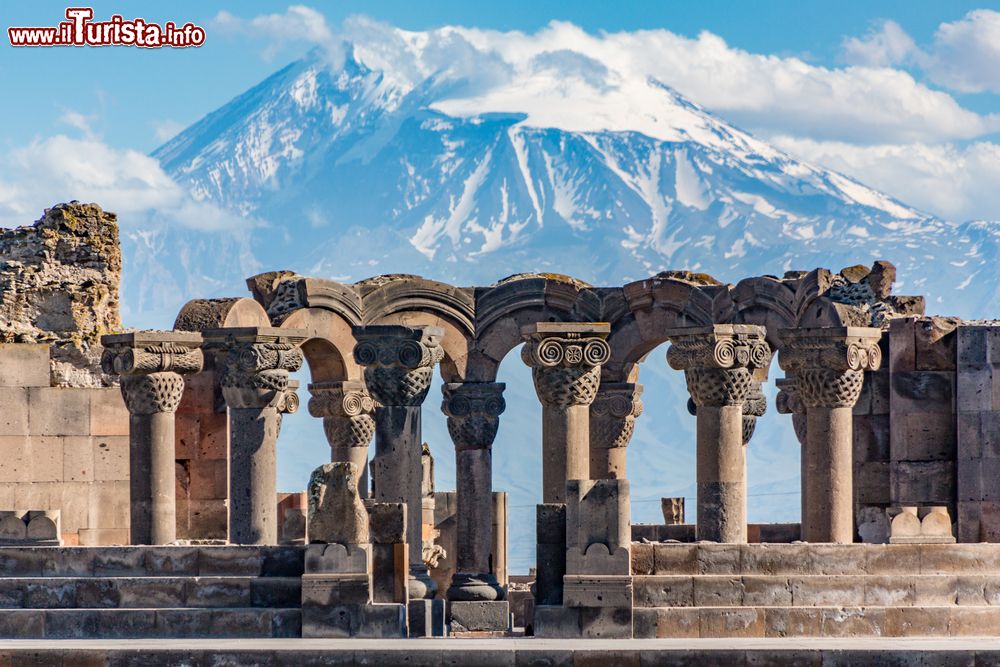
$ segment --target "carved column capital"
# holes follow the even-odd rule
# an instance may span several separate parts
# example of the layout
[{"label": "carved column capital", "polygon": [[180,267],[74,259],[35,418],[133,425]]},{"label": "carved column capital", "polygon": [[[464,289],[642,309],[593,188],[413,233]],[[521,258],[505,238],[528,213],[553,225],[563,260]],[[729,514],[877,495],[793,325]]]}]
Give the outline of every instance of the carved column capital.
[{"label": "carved column capital", "polygon": [[313,417],[322,418],[327,439],[331,446],[348,447],[367,447],[375,433],[374,411],[377,404],[368,393],[363,383],[359,381],[330,381],[307,385],[311,395],[308,405],[309,412]]},{"label": "carved column capital", "polygon": [[751,391],[754,380],[752,371],[767,367],[771,359],[771,351],[765,339],[765,328],[754,325],[738,325],[724,324],[705,327],[675,329],[665,332],[672,343],[667,353],[667,360],[671,368],[684,371],[689,392],[695,405],[716,407],[740,405],[744,403]]},{"label": "carved column capital", "polygon": [[590,432],[592,447],[611,448],[626,447],[632,438],[636,418],[642,414],[644,407],[642,400],[643,386],[639,384],[627,383],[613,383],[601,382],[596,397],[590,407]]},{"label": "carved column capital", "polygon": [[216,365],[220,370],[219,382],[227,405],[231,408],[241,409],[261,409],[274,406],[280,412],[295,412],[299,405],[298,397],[289,381],[289,373],[300,369],[304,360],[303,354],[298,346],[305,338],[302,331],[265,327],[211,329],[204,332],[206,346],[216,351]]},{"label": "carved column capital", "polygon": [[507,409],[503,394],[506,384],[493,382],[466,382],[464,383],[447,383],[442,386],[443,397],[442,410],[447,416],[448,430],[457,451],[491,448],[499,426],[499,416]]},{"label": "carved column capital", "polygon": [[600,381],[600,366],[610,360],[611,350],[606,340],[611,327],[605,323],[555,323],[541,322],[525,327],[521,332],[526,342],[522,349],[522,360],[532,368],[532,373],[538,399],[547,407],[560,408],[591,404],[595,398]]},{"label": "carved column capital", "polygon": [[102,336],[102,343],[105,347],[102,357],[102,368],[106,373],[120,375],[122,396],[131,415],[144,415],[175,412],[183,395],[184,383],[182,375],[200,372],[203,366],[202,339],[201,334],[188,332],[140,331],[132,333]]},{"label": "carved column capital", "polygon": [[757,381],[752,381],[747,395],[743,403],[742,422],[742,430],[743,444],[748,445],[751,440],[755,430],[757,419],[765,414],[767,406],[767,401],[762,389],[761,382]]},{"label": "carved column capital", "polygon": [[379,325],[355,327],[353,331],[357,342],[353,352],[355,361],[364,368],[365,383],[372,397],[381,404],[387,406],[418,406],[423,403],[433,377],[433,368],[444,356],[441,340],[445,332],[441,327],[423,326]]},{"label": "carved column capital", "polygon": [[863,383],[865,370],[877,370],[881,364],[882,355],[878,343],[881,336],[881,329],[861,327],[841,327],[835,328],[789,329],[779,332],[783,345],[779,355],[780,368],[795,376],[795,389],[805,408],[818,407],[833,408],[853,406],[859,398]]}]

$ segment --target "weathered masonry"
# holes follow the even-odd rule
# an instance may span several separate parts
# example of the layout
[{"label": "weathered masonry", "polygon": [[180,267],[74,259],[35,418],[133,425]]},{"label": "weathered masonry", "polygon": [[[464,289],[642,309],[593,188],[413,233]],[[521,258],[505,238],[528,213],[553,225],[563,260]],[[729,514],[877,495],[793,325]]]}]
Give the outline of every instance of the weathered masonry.
[{"label": "weathered masonry", "polygon": [[[79,335],[48,331],[42,292],[50,288],[7,261],[3,294],[10,340],[0,350],[0,395],[4,401],[0,547],[0,636],[19,637],[122,636],[381,637],[532,633],[549,637],[876,636],[1000,634],[1000,434],[1000,390],[993,390],[994,366],[1000,365],[1000,325],[925,316],[923,298],[891,294],[895,270],[890,263],[747,278],[734,285],[689,272],[667,272],[619,287],[596,287],[555,274],[522,274],[482,287],[456,287],[410,275],[385,275],[349,285],[277,271],[249,278],[250,297],[190,301],[168,331],[122,331],[115,318],[83,317]],[[640,361],[683,371],[697,428],[697,523],[684,523],[682,504],[665,498],[663,525],[632,525],[625,451],[643,409]],[[516,578],[506,572],[506,499],[492,466],[492,447],[507,407],[497,371],[504,358],[519,346],[542,408],[538,442],[543,462],[534,578]],[[761,386],[778,384],[777,412],[788,415],[802,446],[802,511],[799,525],[748,525],[746,459],[756,421],[768,409]],[[331,446],[301,495],[279,496],[275,485],[276,445],[284,415],[298,410],[304,393]],[[44,273],[58,264],[63,234],[104,250],[113,220],[97,208],[72,204],[54,208],[33,228],[11,231]],[[434,491],[433,466],[420,432],[424,410],[441,407],[456,456],[457,490]],[[98,450],[113,436],[120,466],[112,480]],[[94,299],[71,302],[70,313],[100,310]],[[445,382],[441,397],[427,396],[435,372]],[[310,374],[305,388],[289,378],[301,368]],[[60,353],[81,339],[88,354]],[[14,312],[14,303],[42,304]]]}]

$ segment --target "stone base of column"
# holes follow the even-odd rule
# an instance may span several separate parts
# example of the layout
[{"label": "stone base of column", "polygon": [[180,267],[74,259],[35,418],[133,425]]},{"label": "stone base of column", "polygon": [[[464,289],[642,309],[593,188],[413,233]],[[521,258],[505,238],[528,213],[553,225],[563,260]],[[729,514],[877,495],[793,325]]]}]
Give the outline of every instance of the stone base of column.
[{"label": "stone base of column", "polygon": [[447,635],[447,630],[445,614],[446,610],[444,600],[436,599],[421,599],[415,600],[411,599],[407,604],[408,618],[408,637],[443,637]]},{"label": "stone base of column", "polygon": [[508,632],[511,627],[511,616],[508,601],[460,601],[448,603],[448,611],[449,632],[452,634],[466,632]]},{"label": "stone base of column", "polygon": [[408,581],[408,597],[410,601],[422,599],[432,599],[437,592],[438,588],[437,584],[430,575],[425,565],[415,566],[411,565]]},{"label": "stone base of column", "polygon": [[479,574],[458,572],[453,577],[452,582],[447,592],[447,600],[455,602],[486,602],[503,600],[505,596],[505,591],[499,584],[495,575],[488,573]]}]

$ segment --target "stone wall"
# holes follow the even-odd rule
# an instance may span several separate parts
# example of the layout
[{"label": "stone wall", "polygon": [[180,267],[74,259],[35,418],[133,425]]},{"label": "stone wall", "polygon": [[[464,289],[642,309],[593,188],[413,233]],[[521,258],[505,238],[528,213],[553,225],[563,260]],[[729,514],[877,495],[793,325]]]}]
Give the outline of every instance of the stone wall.
[{"label": "stone wall", "polygon": [[115,381],[100,370],[101,348],[99,342],[101,335],[120,331],[122,327],[119,315],[119,284],[122,265],[116,214],[104,212],[98,205],[72,202],[48,208],[34,225],[0,231],[0,343],[43,343],[51,346],[51,386],[90,387],[113,386]]},{"label": "stone wall", "polygon": [[50,349],[49,345],[0,343],[0,509],[60,510],[62,537],[67,545],[128,544],[129,506],[129,418],[118,388],[50,387]]}]

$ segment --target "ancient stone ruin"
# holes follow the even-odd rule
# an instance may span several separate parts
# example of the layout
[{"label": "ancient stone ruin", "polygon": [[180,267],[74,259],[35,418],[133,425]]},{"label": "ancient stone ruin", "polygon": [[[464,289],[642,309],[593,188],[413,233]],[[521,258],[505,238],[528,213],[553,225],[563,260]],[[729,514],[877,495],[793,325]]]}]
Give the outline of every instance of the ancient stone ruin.
[{"label": "ancient stone ruin", "polygon": [[[895,270],[890,263],[745,278],[734,285],[689,272],[665,272],[622,286],[596,287],[556,274],[520,274],[480,287],[457,287],[409,275],[387,275],[347,284],[280,271],[248,278],[250,296],[190,301],[168,331],[123,331],[116,314],[119,255],[113,215],[76,203],[51,208],[35,226],[3,234],[0,370],[0,542],[0,635],[7,637],[277,637],[534,636],[568,638],[938,636],[994,635],[1000,624],[1000,448],[995,446],[1000,415],[1000,324],[925,315],[923,298],[891,294]],[[697,430],[697,522],[686,522],[683,499],[663,498],[664,524],[633,525],[625,454],[637,420],[645,419],[639,373],[643,360],[684,373]],[[530,578],[507,572],[505,479],[494,479],[491,450],[506,408],[498,366],[518,346],[541,405],[542,503],[537,506],[536,567]],[[768,406],[761,387],[771,381],[780,389],[774,410],[790,419],[802,447],[802,521],[791,524],[748,524],[746,451]],[[304,388],[310,416],[322,420],[330,451],[300,494],[277,493],[276,446],[283,415],[297,411]],[[420,420],[439,400],[455,450],[457,489],[436,491]],[[443,396],[427,396],[435,372],[444,379]],[[304,367],[311,380],[301,389],[289,376]]]}]

